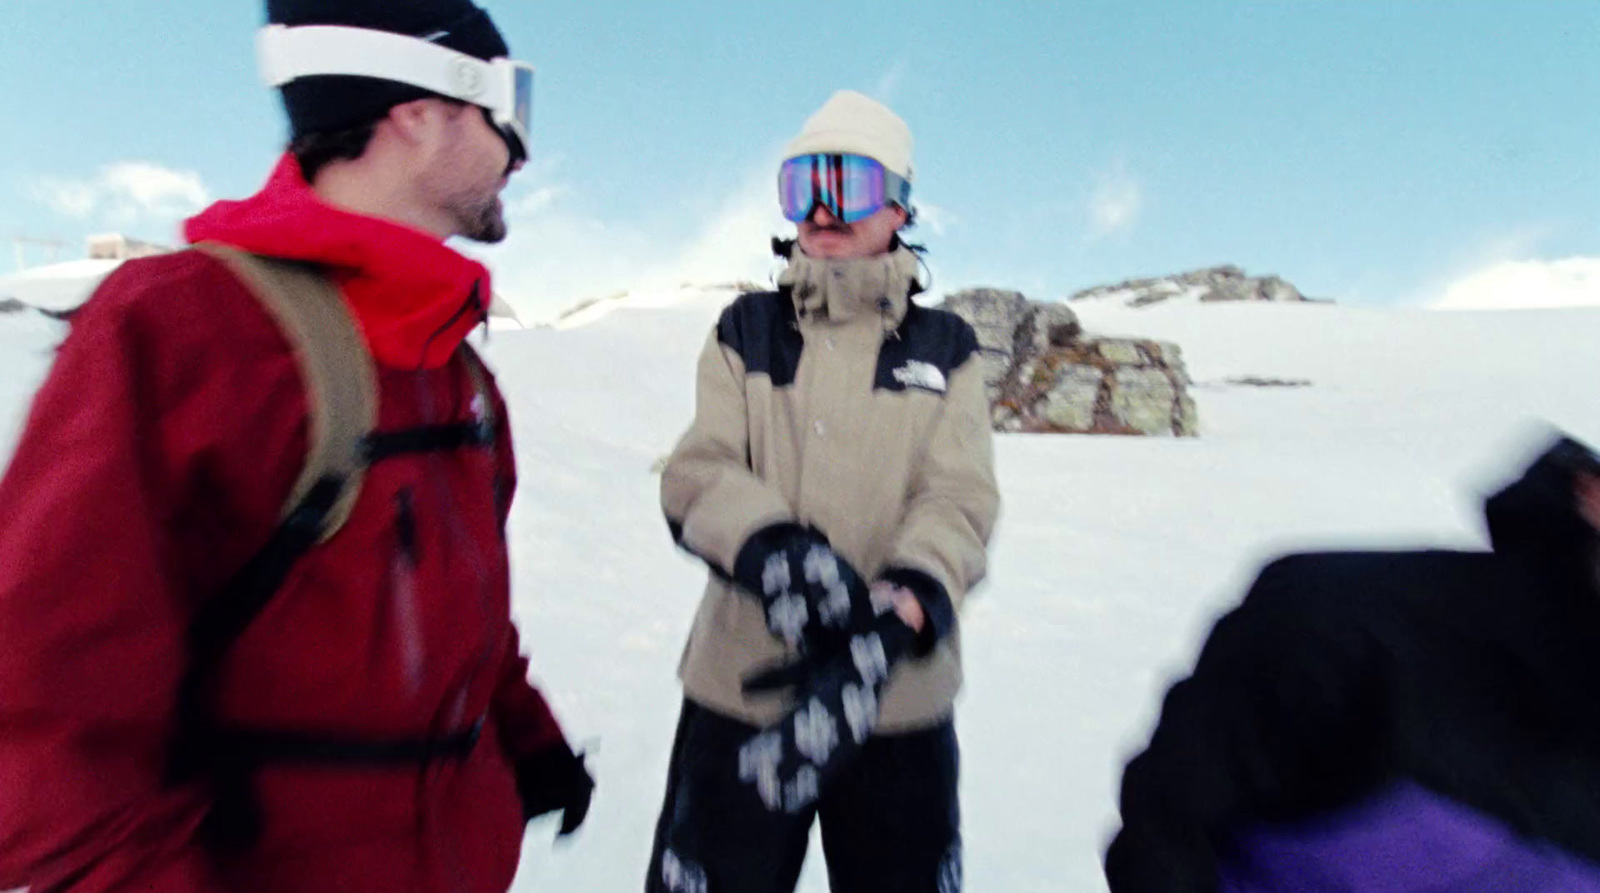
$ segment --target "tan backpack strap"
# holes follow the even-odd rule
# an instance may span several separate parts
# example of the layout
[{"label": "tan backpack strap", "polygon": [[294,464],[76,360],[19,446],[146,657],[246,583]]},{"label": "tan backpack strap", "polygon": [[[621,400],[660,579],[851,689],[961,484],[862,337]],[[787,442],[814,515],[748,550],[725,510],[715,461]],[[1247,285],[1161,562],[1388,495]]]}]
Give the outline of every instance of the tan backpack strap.
[{"label": "tan backpack strap", "polygon": [[358,496],[367,461],[364,444],[377,423],[377,373],[366,344],[338,289],[314,266],[257,256],[216,243],[199,243],[193,248],[225,264],[252,292],[280,326],[298,361],[306,393],[308,417],[308,459],[284,506],[281,517],[287,518],[322,478],[333,478],[344,483],[323,527],[321,542],[333,536],[349,517]]}]

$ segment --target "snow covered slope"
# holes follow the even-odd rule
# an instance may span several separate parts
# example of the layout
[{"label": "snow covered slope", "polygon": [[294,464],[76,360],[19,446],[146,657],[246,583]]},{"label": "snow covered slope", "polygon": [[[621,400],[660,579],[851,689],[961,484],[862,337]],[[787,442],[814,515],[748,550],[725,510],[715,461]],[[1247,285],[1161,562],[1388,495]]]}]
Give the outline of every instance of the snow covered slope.
[{"label": "snow covered slope", "polygon": [[69,310],[79,305],[109,273],[123,262],[118,260],[85,259],[61,263],[0,277],[0,299],[14,298],[33,307],[54,311]]},{"label": "snow covered slope", "polygon": [[[53,312],[72,310],[83,303],[107,276],[118,268],[125,260],[91,258],[54,264],[0,277],[0,302],[10,297],[32,307]],[[490,309],[491,323],[495,330],[524,328],[523,324],[511,306],[497,291],[492,297]]]},{"label": "snow covered slope", "polygon": [[[1120,762],[1141,743],[1166,681],[1185,668],[1209,622],[1239,595],[1258,563],[1286,548],[1480,543],[1475,494],[1493,485],[1540,443],[1543,419],[1600,442],[1600,388],[1594,385],[1600,309],[1483,313],[1376,311],[1317,304],[1177,304],[1130,310],[1109,302],[1074,305],[1089,331],[1174,339],[1185,349],[1205,432],[1197,441],[1010,435],[998,440],[1004,504],[989,581],[969,602],[965,622],[968,686],[960,708],[968,890],[1019,893],[1103,890],[1097,860],[1111,827]],[[575,840],[551,850],[549,823],[532,828],[517,890],[635,891],[641,887],[678,704],[674,670],[704,578],[699,566],[674,551],[659,513],[653,465],[668,452],[693,410],[694,361],[728,292],[698,291],[609,314],[579,328],[494,332],[487,350],[511,402],[521,477],[512,530],[516,608],[537,675],[578,744],[594,743],[599,789],[590,822]],[[6,438],[58,332],[42,318],[0,315],[0,436]],[[1225,383],[1244,376],[1312,382],[1302,387],[1243,387]],[[815,857],[801,885],[813,893],[827,888]]]}]

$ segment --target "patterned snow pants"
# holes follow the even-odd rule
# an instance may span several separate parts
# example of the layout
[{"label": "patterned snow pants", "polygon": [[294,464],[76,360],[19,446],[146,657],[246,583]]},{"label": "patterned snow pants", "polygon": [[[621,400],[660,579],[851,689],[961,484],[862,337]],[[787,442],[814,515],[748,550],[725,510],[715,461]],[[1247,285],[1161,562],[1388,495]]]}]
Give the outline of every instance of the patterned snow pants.
[{"label": "patterned snow pants", "polygon": [[960,893],[962,875],[957,787],[960,751],[952,721],[922,731],[871,737],[857,759],[823,795],[816,810],[796,815],[737,807],[753,798],[730,795],[746,784],[739,779],[739,747],[758,730],[685,701],[669,765],[666,794],[645,886],[646,893],[793,893],[807,849],[813,818],[819,821],[831,893]]}]

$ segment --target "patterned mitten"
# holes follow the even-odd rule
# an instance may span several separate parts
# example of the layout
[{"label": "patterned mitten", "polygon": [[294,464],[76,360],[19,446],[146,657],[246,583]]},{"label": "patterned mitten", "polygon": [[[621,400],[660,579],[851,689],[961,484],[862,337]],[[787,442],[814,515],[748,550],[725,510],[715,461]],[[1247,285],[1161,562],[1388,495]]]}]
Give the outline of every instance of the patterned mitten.
[{"label": "patterned mitten", "polygon": [[790,523],[767,527],[751,537],[740,551],[734,567],[734,581],[762,599],[769,631],[791,647],[805,651],[825,650],[842,642],[853,626],[870,621],[873,613],[866,583],[848,561],[836,554],[822,533]]},{"label": "patterned mitten", "polygon": [[912,647],[916,634],[894,613],[888,611],[851,634],[843,648],[810,653],[799,660],[749,678],[743,686],[747,692],[794,688],[796,708],[782,719],[753,736],[739,751],[739,774],[767,810],[798,813],[812,806],[832,779],[854,758],[875,728],[879,717],[879,700],[893,668]]}]

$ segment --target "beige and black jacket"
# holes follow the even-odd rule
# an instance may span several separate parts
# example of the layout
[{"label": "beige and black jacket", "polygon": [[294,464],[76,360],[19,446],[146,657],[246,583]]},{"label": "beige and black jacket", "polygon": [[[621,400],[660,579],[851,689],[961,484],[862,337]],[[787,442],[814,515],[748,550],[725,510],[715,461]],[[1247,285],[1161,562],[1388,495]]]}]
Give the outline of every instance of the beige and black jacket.
[{"label": "beige and black jacket", "polygon": [[918,259],[907,249],[859,261],[814,261],[795,249],[777,292],[744,294],[724,311],[699,360],[696,417],[669,460],[662,479],[663,508],[677,543],[710,564],[712,574],[679,669],[689,700],[757,726],[777,720],[789,706],[780,696],[744,697],[739,681],[753,669],[786,659],[784,643],[769,634],[760,600],[731,582],[736,559],[753,534],[779,522],[815,526],[866,580],[889,579],[916,591],[930,618],[929,652],[899,666],[883,698],[879,730],[892,733],[927,726],[949,717],[961,677],[955,609],[985,574],[987,544],[998,510],[990,418],[974,332],[960,317],[910,303]]}]

